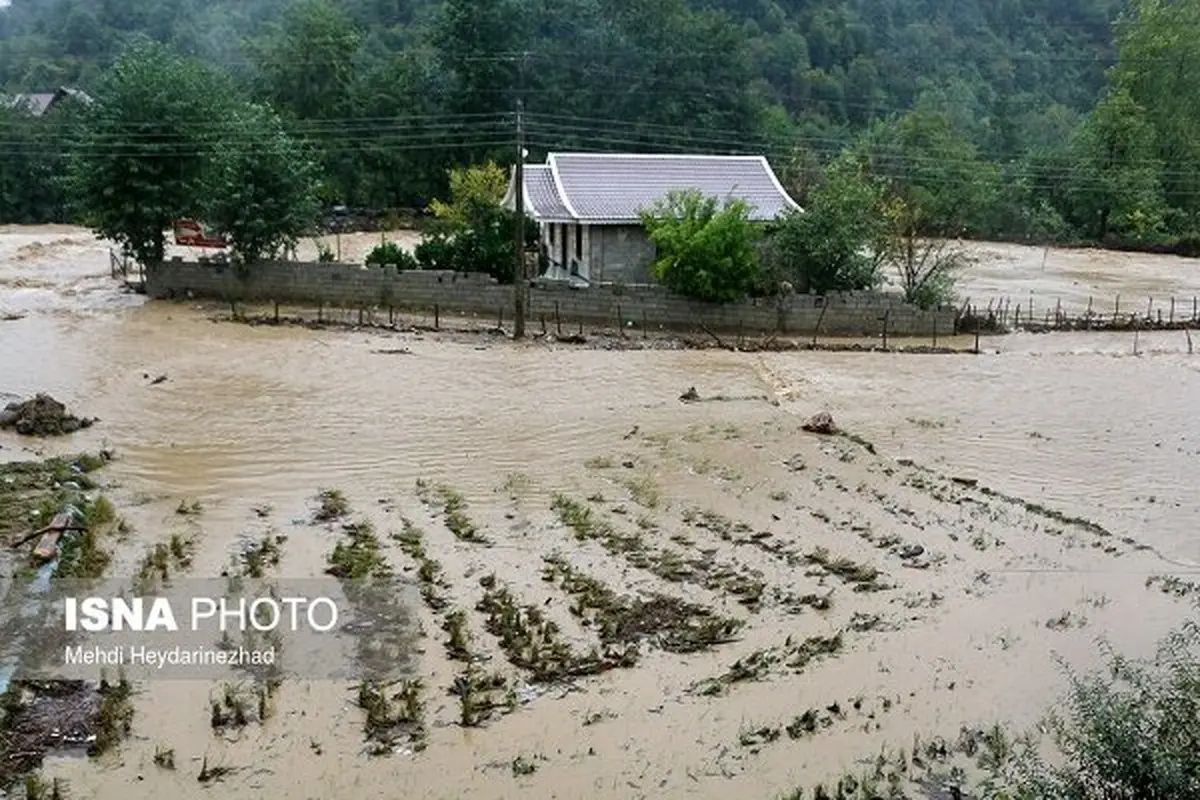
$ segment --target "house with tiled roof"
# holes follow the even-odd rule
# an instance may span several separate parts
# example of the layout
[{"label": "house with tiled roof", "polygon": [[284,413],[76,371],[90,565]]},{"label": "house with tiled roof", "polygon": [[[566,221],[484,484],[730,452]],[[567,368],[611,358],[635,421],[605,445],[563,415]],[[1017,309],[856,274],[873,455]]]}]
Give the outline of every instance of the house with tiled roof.
[{"label": "house with tiled roof", "polygon": [[[545,163],[524,166],[524,204],[526,214],[538,223],[543,246],[551,266],[547,278],[565,278],[573,276],[588,282],[650,283],[650,269],[656,250],[645,234],[640,213],[673,191],[697,190],[707,197],[744,200],[750,208],[751,220],[766,222],[800,208],[784,189],[765,158],[758,156],[730,156],[600,153],[550,153]],[[506,208],[515,208],[515,180],[511,177],[503,203]]]}]

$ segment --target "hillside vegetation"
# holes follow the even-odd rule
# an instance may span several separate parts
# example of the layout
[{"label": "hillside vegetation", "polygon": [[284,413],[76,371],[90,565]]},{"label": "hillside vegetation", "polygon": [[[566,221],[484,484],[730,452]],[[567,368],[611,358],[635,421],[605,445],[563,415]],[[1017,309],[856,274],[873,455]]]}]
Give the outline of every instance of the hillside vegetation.
[{"label": "hillside vegetation", "polygon": [[[1200,78],[1200,0],[1060,0],[662,0],[141,0],[16,0],[0,13],[0,89],[10,92],[50,91],[61,85],[95,90],[113,61],[136,37],[148,37],[217,71],[248,99],[268,104],[319,153],[323,201],[370,207],[422,207],[445,193],[447,168],[490,158],[512,161],[517,97],[523,97],[530,150],[535,159],[549,149],[766,153],[801,203],[824,181],[824,166],[849,147],[872,176],[904,186],[908,196],[922,198],[922,228],[931,233],[1057,241],[1089,240],[1136,247],[1190,250],[1199,240],[1197,179],[1200,168],[1200,98],[1192,89]],[[8,111],[0,119],[0,220],[25,221],[70,218],[54,176],[72,114],[34,121]]]}]

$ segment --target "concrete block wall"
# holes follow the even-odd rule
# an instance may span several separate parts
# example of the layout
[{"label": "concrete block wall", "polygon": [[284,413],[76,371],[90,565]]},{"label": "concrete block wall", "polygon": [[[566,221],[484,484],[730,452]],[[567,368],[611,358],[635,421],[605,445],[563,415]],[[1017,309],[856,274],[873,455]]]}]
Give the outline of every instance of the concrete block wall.
[{"label": "concrete block wall", "polygon": [[[874,292],[850,293],[823,297],[796,295],[721,305],[701,303],[674,295],[656,285],[613,285],[574,288],[555,283],[535,283],[528,291],[529,318],[536,327],[544,314],[549,327],[560,319],[565,329],[578,324],[656,330],[698,331],[703,326],[715,332],[756,334],[811,335],[816,331],[830,336],[874,336],[882,333],[885,314],[889,336],[946,336],[955,332],[956,311],[948,308],[926,311],[907,305],[895,295]],[[487,275],[434,271],[397,272],[394,268],[339,264],[298,262],[263,263],[250,268],[242,278],[232,265],[183,261],[175,259],[146,271],[146,291],[153,298],[200,298],[346,308],[373,307],[430,312],[435,306],[444,314],[461,313],[512,317],[513,287],[499,285]]]}]

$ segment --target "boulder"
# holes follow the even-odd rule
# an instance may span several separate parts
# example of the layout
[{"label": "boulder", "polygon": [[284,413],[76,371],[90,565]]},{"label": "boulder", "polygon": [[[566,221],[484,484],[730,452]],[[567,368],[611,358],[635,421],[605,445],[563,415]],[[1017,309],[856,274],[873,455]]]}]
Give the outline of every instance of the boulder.
[{"label": "boulder", "polygon": [[827,435],[837,434],[838,430],[831,413],[822,411],[815,415],[802,425],[802,429],[809,432]]}]

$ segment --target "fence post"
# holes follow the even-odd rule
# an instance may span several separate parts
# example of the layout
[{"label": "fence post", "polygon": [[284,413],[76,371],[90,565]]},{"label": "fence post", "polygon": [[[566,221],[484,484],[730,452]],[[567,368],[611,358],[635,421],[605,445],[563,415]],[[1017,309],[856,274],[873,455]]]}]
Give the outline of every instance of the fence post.
[{"label": "fence post", "polygon": [[323,309],[324,303],[320,302],[318,305],[318,316],[317,320],[319,324],[323,323]]},{"label": "fence post", "polygon": [[648,338],[648,319],[647,312],[643,306],[642,313],[642,320],[643,324],[642,328],[643,334],[643,339]]},{"label": "fence post", "polygon": [[1088,305],[1085,320],[1087,329],[1091,329],[1092,314],[1093,302],[1093,298],[1089,295]]},{"label": "fence post", "polygon": [[1120,296],[1119,293],[1116,297],[1115,302],[1113,317],[1113,324],[1115,325],[1119,316],[1120,310]]},{"label": "fence post", "polygon": [[274,322],[277,326],[280,320],[279,309],[279,305],[278,301],[274,301],[273,306],[274,318]]},{"label": "fence post", "polygon": [[887,346],[888,324],[890,312],[890,308],[885,310],[883,317],[881,318],[883,323],[882,330],[882,346],[884,351],[887,351]]},{"label": "fence post", "polygon": [[622,309],[620,302],[616,304],[617,326],[618,330],[623,338],[625,337],[625,330]]},{"label": "fence post", "polygon": [[502,330],[503,326],[504,312],[504,307],[500,306],[498,309],[498,321],[497,328]]},{"label": "fence post", "polygon": [[937,336],[938,332],[937,327],[937,312],[935,311],[933,315],[932,322],[932,344],[933,348],[937,349]]},{"label": "fence post", "polygon": [[555,299],[554,307],[554,311],[556,326],[556,333],[560,338],[562,335],[562,325],[559,301]]},{"label": "fence post", "polygon": [[544,312],[540,314],[541,330],[543,336],[545,336],[547,332],[546,323],[546,317]]},{"label": "fence post", "polygon": [[1174,325],[1175,307],[1175,298],[1172,296],[1170,300],[1170,309],[1169,320],[1170,324]]},{"label": "fence post", "polygon": [[975,333],[975,337],[974,352],[976,355],[980,354],[980,332],[978,326],[976,326]]},{"label": "fence post", "polygon": [[440,305],[435,302],[434,313],[434,329],[439,331],[440,327]]},{"label": "fence post", "polygon": [[1152,313],[1153,309],[1153,297],[1148,298],[1147,322],[1152,324],[1153,317]]}]

